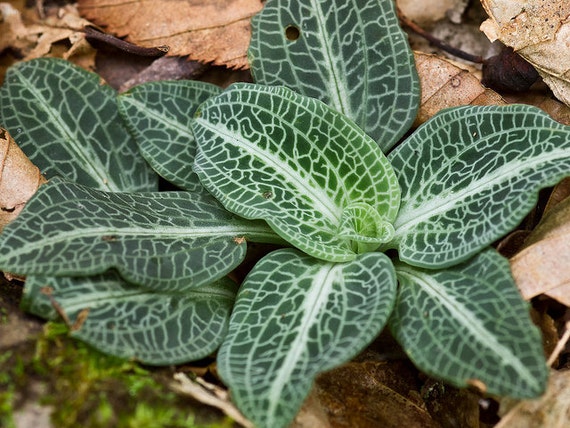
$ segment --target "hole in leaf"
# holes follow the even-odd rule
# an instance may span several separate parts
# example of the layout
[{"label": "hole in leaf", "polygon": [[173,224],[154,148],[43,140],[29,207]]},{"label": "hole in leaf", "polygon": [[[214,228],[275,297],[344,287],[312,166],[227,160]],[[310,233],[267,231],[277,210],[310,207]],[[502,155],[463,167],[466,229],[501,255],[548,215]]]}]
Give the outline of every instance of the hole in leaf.
[{"label": "hole in leaf", "polygon": [[300,30],[298,26],[294,25],[290,25],[285,28],[285,35],[288,41],[296,41],[300,36]]}]

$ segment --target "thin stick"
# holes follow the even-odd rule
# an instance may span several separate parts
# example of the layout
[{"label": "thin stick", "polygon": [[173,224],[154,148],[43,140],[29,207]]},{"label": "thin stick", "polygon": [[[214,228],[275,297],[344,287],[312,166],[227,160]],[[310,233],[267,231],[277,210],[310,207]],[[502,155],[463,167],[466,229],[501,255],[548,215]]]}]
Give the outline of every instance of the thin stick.
[{"label": "thin stick", "polygon": [[480,56],[471,54],[447,44],[426,31],[403,14],[399,8],[397,8],[397,13],[400,21],[403,26],[406,27],[413,32],[424,38],[438,48],[452,55],[470,62],[479,63],[479,64],[483,63],[483,58]]},{"label": "thin stick", "polygon": [[549,358],[547,362],[547,366],[552,366],[555,361],[558,357],[566,345],[570,338],[570,321],[567,321],[565,325],[565,330],[562,336],[556,345]]}]

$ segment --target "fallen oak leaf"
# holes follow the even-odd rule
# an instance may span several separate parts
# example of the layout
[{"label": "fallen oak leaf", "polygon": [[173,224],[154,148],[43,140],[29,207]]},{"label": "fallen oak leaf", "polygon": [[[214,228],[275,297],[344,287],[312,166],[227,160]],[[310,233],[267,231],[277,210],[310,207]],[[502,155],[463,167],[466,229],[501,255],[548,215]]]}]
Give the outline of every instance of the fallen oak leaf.
[{"label": "fallen oak leaf", "polygon": [[424,122],[444,108],[466,105],[501,105],[506,103],[498,93],[484,87],[476,76],[468,71],[455,65],[450,62],[435,55],[418,52],[414,52],[416,67],[420,79],[421,95],[420,108],[414,125],[417,126]]},{"label": "fallen oak leaf", "polygon": [[177,1],[159,0],[155,1],[145,0],[132,1],[122,0],[81,0],[78,2],[80,14],[119,37],[126,37],[129,42],[145,47],[164,45],[169,46],[168,56],[187,56],[193,60],[236,68],[247,68],[247,50],[250,38],[250,18],[262,9],[263,4],[262,0],[183,0]]},{"label": "fallen oak leaf", "polygon": [[566,104],[570,106],[570,50],[567,43],[570,38],[570,2],[563,0],[554,1],[548,0],[482,0],[482,4],[489,17],[480,28],[491,41],[499,40],[512,48],[536,68],[546,84],[550,87],[557,98]]},{"label": "fallen oak leaf", "polygon": [[27,157],[20,149],[6,129],[0,128],[0,231],[7,224],[16,218],[26,203],[36,191],[40,185],[47,181],[41,174],[39,170]]},{"label": "fallen oak leaf", "polygon": [[524,249],[510,259],[512,273],[521,293],[526,300],[541,294],[546,294],[566,305],[570,306],[570,261],[570,198],[567,198],[552,208],[526,240]]}]

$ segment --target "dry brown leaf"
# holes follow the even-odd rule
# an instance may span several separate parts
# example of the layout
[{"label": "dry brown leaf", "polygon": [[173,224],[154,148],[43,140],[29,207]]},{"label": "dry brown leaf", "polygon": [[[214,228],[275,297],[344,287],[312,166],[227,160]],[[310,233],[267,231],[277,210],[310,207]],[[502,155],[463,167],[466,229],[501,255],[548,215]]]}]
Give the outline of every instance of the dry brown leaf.
[{"label": "dry brown leaf", "polygon": [[525,243],[527,247],[511,258],[511,269],[516,282],[524,298],[529,299],[540,294],[546,294],[569,307],[570,305],[570,198],[567,198],[550,210],[537,227],[529,236]]},{"label": "dry brown leaf", "polygon": [[[521,401],[511,407],[509,411],[502,418],[495,428],[564,428],[568,427],[570,419],[570,371],[552,371],[550,377],[546,393],[538,399]],[[503,402],[500,407],[503,408]],[[503,401],[507,404],[507,400]]]},{"label": "dry brown leaf", "polygon": [[45,178],[41,174],[39,170],[26,156],[20,149],[6,129],[0,128],[0,230],[11,221],[17,217],[25,204],[36,191],[40,185],[46,182]]},{"label": "dry brown leaf", "polygon": [[418,52],[414,52],[416,65],[420,79],[421,91],[421,103],[415,125],[423,123],[443,108],[465,105],[489,105],[506,104],[500,95],[493,91],[482,86],[478,78],[473,74],[437,56]]},{"label": "dry brown leaf", "polygon": [[[81,18],[76,8],[72,5],[50,10],[49,14],[40,22],[37,17],[33,18],[31,13],[25,16],[17,9],[8,3],[0,3],[0,52],[8,48],[14,50],[24,61],[45,56],[55,56],[67,59],[87,69],[92,68],[94,63],[95,51],[84,39],[83,26],[91,24],[86,20]],[[60,42],[68,42],[69,46],[65,46],[62,50],[58,51],[53,47]]]},{"label": "dry brown leaf", "polygon": [[463,11],[467,4],[467,0],[432,0],[428,2],[413,0],[397,0],[397,5],[408,18],[421,25],[431,24],[442,19],[451,14],[456,10]]},{"label": "dry brown leaf", "polygon": [[534,66],[559,100],[570,106],[570,1],[564,0],[482,0],[483,6],[490,18],[481,25],[481,29],[491,41],[499,40],[512,48]]},{"label": "dry brown leaf", "polygon": [[169,46],[168,55],[188,56],[193,60],[236,68],[244,68],[248,67],[246,54],[250,38],[250,18],[261,10],[263,5],[262,0],[181,0],[177,1],[161,0],[140,0],[136,1],[122,0],[79,0],[79,11],[85,17],[120,37],[127,36],[127,40],[140,46],[149,47],[163,45]]},{"label": "dry brown leaf", "polygon": [[11,3],[2,2],[0,5],[0,52],[2,52],[6,49],[11,48],[19,52],[25,52],[30,50],[37,42],[38,34],[27,28],[22,19],[21,13]]}]

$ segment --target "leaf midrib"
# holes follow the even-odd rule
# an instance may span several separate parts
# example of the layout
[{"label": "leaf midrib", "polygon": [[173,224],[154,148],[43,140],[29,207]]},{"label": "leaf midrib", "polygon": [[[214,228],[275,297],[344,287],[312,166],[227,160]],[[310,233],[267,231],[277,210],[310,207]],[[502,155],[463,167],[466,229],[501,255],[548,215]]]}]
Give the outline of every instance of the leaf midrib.
[{"label": "leaf midrib", "polygon": [[193,134],[189,126],[185,126],[175,118],[169,116],[158,110],[153,109],[149,107],[144,103],[137,99],[132,96],[123,95],[122,98],[124,102],[129,104],[134,107],[135,107],[140,111],[146,112],[151,116],[153,120],[156,120],[164,124],[168,128],[174,129],[178,134],[186,134],[190,139],[194,139]]},{"label": "leaf midrib", "polygon": [[[188,298],[192,295],[195,295],[197,300],[224,299],[235,299],[235,293],[221,289],[214,289],[214,287],[206,285],[196,289],[192,289],[181,291],[171,291],[161,292],[154,290],[142,289],[138,289],[130,291],[121,290],[113,292],[108,292],[90,293],[89,296],[94,296],[87,299],[84,294],[79,295],[72,298],[61,297],[59,301],[65,301],[64,306],[67,312],[80,311],[95,304],[99,304],[107,302],[111,305],[124,298],[131,299],[135,297],[140,296],[146,300],[149,295],[155,295],[157,299],[162,297],[179,296],[183,298]],[[99,295],[103,297],[96,297]]]},{"label": "leaf midrib", "polygon": [[[50,123],[55,124],[61,135],[68,143],[66,147],[70,149],[73,153],[80,161],[82,166],[86,168],[85,172],[97,181],[102,190],[114,192],[120,192],[122,188],[111,180],[104,165],[99,162],[99,156],[93,157],[83,151],[81,146],[77,143],[79,139],[60,118],[56,111],[50,107],[48,102],[30,81],[21,73],[18,75],[25,86],[35,97],[41,101],[38,105],[46,112],[50,119]],[[101,124],[96,125],[101,127]]]},{"label": "leaf midrib", "polygon": [[[490,189],[494,184],[506,181],[509,176],[514,176],[520,174],[522,165],[524,171],[531,169],[542,163],[554,160],[558,160],[562,157],[567,157],[570,155],[564,149],[550,152],[546,155],[528,157],[517,162],[510,162],[504,165],[493,173],[481,179],[472,182],[466,187],[458,191],[450,191],[447,196],[443,198],[435,197],[427,202],[423,203],[416,208],[411,210],[407,210],[402,206],[394,223],[396,233],[394,239],[395,241],[408,230],[430,218],[436,217],[451,210],[454,206],[461,206],[456,202],[467,199],[483,190]],[[407,202],[412,202],[414,199],[407,199]]]},{"label": "leaf midrib", "polygon": [[[410,282],[416,284],[425,292],[447,309],[460,324],[475,337],[478,343],[499,355],[502,360],[507,362],[514,367],[518,374],[525,378],[526,382],[531,385],[536,383],[536,378],[526,367],[508,348],[504,346],[497,340],[495,336],[489,335],[489,331],[485,328],[480,319],[475,316],[467,307],[459,302],[435,281],[432,277],[419,275],[402,265],[398,267],[398,275],[407,276]],[[472,278],[475,282],[481,278]]]},{"label": "leaf midrib", "polygon": [[233,225],[228,226],[206,227],[163,227],[150,229],[138,227],[124,228],[115,228],[117,229],[103,227],[85,228],[57,234],[56,236],[44,238],[38,241],[27,242],[26,245],[18,249],[11,249],[10,253],[0,259],[13,259],[24,254],[28,254],[33,251],[42,249],[46,247],[60,244],[72,240],[76,240],[84,238],[100,238],[104,243],[103,236],[111,236],[115,238],[124,237],[131,239],[142,239],[148,237],[158,238],[159,240],[173,238],[182,238],[195,239],[205,237],[240,237],[261,232],[260,234],[265,235],[269,233],[273,236],[273,233],[268,231],[266,227],[237,227]]},{"label": "leaf midrib", "polygon": [[328,91],[331,97],[331,104],[335,109],[349,117],[354,117],[348,102],[349,98],[346,92],[346,87],[342,84],[343,80],[339,77],[344,75],[343,70],[338,70],[336,66],[337,62],[333,60],[332,49],[330,43],[325,35],[329,34],[325,26],[326,19],[320,6],[324,3],[315,0],[311,0],[311,6],[314,11],[318,26],[318,30],[316,36],[324,51],[328,64],[330,64],[330,78],[327,85],[329,89]]},{"label": "leaf midrib", "polygon": [[[307,350],[307,345],[309,334],[309,330],[314,326],[319,314],[323,312],[326,308],[329,296],[333,290],[333,284],[341,278],[340,272],[342,269],[342,265],[336,264],[326,264],[319,269],[313,276],[311,286],[304,294],[303,305],[299,310],[303,312],[298,331],[294,341],[289,348],[287,355],[276,374],[272,382],[272,386],[268,394],[269,396],[270,409],[268,411],[268,415],[275,415],[277,407],[281,401],[282,390],[285,385],[291,382],[291,374],[295,369],[299,361]],[[314,373],[306,373],[311,376]]]},{"label": "leaf midrib", "polygon": [[[283,161],[276,156],[272,156],[269,151],[258,148],[256,145],[250,142],[240,134],[228,129],[225,125],[220,123],[215,125],[201,118],[197,118],[195,121],[214,134],[220,134],[226,139],[232,140],[235,146],[247,152],[253,157],[261,160],[262,163],[279,172],[289,179],[291,184],[299,193],[308,197],[315,205],[315,210],[322,214],[333,224],[339,224],[342,212],[342,208],[337,206],[337,203],[330,198],[325,192],[317,192],[317,188],[306,181],[297,178],[300,174]],[[330,207],[336,207],[339,209],[334,212]],[[205,155],[204,149],[200,149],[203,155]]]}]

